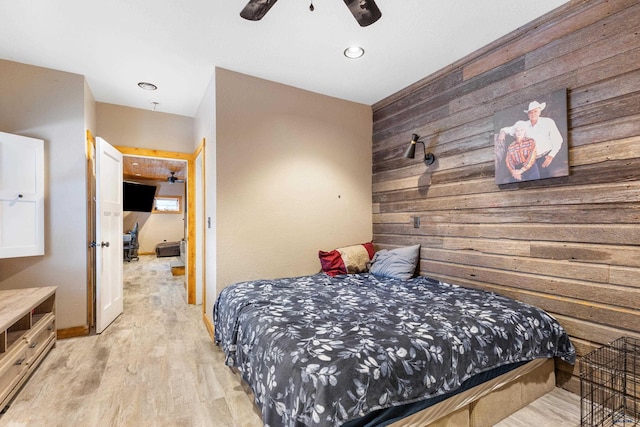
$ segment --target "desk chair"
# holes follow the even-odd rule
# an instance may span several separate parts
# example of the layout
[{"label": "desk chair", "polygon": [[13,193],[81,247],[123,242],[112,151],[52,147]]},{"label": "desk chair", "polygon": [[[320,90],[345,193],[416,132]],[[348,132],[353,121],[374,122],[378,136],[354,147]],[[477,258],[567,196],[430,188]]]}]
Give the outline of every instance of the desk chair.
[{"label": "desk chair", "polygon": [[132,230],[131,230],[123,236],[123,241],[124,261],[129,262],[133,260],[139,260],[138,251],[139,246],[138,241],[138,223],[136,222]]}]

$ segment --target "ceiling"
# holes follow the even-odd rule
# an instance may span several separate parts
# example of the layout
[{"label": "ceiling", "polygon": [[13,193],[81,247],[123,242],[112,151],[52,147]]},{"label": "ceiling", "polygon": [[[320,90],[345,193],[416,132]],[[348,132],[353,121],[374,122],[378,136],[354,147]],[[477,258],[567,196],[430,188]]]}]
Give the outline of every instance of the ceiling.
[{"label": "ceiling", "polygon": [[[568,0],[515,1],[511,0],[376,0],[383,16],[379,21],[367,27],[359,26],[342,0],[313,0],[314,12],[309,11],[310,0],[279,0],[261,21],[254,22],[243,19],[238,15],[248,0],[27,0],[0,0],[0,58],[84,75],[96,101],[152,110],[155,101],[157,111],[194,117],[216,66],[323,94],[368,105],[375,103],[561,5]],[[358,60],[347,59],[342,52],[352,43],[365,48],[365,55]],[[145,91],[136,86],[141,80],[158,85],[157,91]]]},{"label": "ceiling", "polygon": [[187,162],[182,160],[171,160],[147,157],[123,156],[123,179],[137,181],[143,180],[163,182],[167,182],[172,171],[177,180],[186,180],[187,174]]}]

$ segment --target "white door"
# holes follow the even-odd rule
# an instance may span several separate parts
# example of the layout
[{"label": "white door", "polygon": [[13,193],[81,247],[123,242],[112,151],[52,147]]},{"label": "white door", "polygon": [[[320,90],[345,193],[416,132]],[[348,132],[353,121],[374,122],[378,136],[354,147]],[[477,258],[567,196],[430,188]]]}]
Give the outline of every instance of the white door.
[{"label": "white door", "polygon": [[96,332],[100,333],[123,312],[123,220],[122,216],[123,186],[122,179],[123,173],[122,154],[100,137],[96,137],[96,144],[96,258]]}]

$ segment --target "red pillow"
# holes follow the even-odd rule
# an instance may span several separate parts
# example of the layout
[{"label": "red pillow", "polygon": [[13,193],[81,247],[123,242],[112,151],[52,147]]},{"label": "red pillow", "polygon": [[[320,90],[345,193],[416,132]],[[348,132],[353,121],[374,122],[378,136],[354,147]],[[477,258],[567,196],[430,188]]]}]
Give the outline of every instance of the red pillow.
[{"label": "red pillow", "polygon": [[359,273],[368,271],[368,264],[375,254],[375,250],[372,242],[368,242],[361,244],[338,248],[328,252],[323,251],[319,251],[319,258],[323,272],[330,276],[335,276],[341,274],[348,274]]}]

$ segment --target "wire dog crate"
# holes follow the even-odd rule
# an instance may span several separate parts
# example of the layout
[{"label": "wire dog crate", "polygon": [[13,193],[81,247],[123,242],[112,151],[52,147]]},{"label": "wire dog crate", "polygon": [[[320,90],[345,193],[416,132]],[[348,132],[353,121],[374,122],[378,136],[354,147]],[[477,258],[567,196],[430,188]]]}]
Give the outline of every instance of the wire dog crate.
[{"label": "wire dog crate", "polygon": [[640,426],[640,340],[628,337],[622,337],[603,347],[595,350],[583,357],[580,361],[581,417],[581,427],[602,426],[620,426],[625,427]]}]

